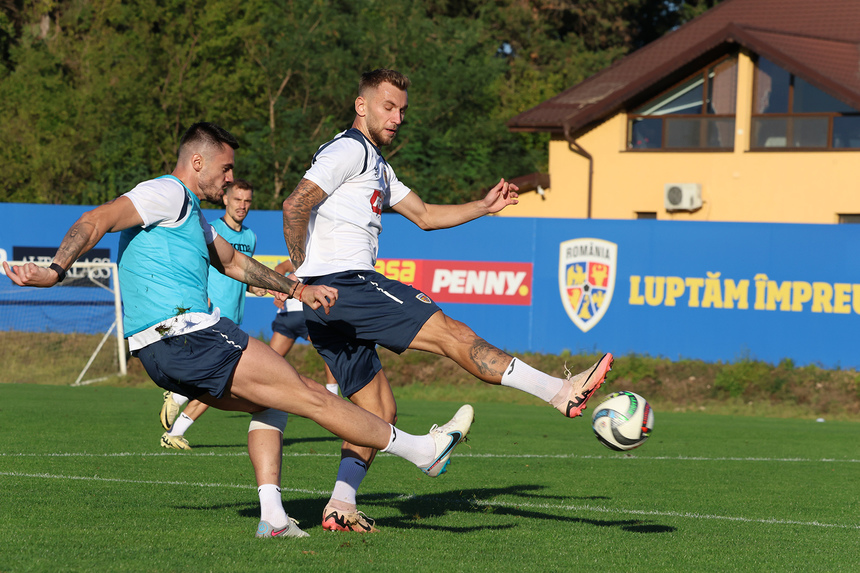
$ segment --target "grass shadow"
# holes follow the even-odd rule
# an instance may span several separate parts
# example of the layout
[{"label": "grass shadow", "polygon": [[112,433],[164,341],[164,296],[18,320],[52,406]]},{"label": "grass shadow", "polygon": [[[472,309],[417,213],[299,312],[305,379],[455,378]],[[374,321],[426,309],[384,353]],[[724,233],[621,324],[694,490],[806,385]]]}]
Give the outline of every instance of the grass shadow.
[{"label": "grass shadow", "polygon": [[[386,507],[395,509],[399,515],[377,519],[376,524],[379,528],[402,529],[423,529],[456,533],[489,530],[507,530],[522,526],[520,522],[467,526],[445,526],[427,521],[454,512],[464,512],[509,517],[515,520],[529,519],[556,522],[560,524],[585,524],[597,527],[612,527],[632,533],[643,534],[670,533],[676,531],[675,527],[640,519],[596,519],[577,516],[575,507],[569,507],[570,503],[610,499],[604,496],[560,497],[540,494],[543,486],[529,484],[500,488],[480,488],[422,495],[382,494],[361,495],[362,507]],[[318,497],[308,498],[284,499],[284,505],[290,516],[299,520],[303,528],[308,529],[319,527],[325,500]],[[259,518],[259,507],[255,504],[232,504],[201,507],[181,507],[181,509],[212,510],[236,507],[239,515],[255,519]],[[548,501],[560,507],[554,512]],[[501,495],[515,501],[500,501]]]}]

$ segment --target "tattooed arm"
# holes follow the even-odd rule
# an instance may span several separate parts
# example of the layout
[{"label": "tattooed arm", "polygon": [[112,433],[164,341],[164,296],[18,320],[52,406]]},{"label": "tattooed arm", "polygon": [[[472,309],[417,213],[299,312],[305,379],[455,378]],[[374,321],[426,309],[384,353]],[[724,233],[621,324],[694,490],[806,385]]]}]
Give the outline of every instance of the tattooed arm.
[{"label": "tattooed arm", "polygon": [[291,260],[297,269],[304,262],[306,254],[305,248],[310,214],[312,209],[326,198],[326,193],[316,184],[303,178],[291,194],[283,203],[283,230],[286,243]]},{"label": "tattooed arm", "polygon": [[[59,265],[63,270],[68,270],[81,255],[94,247],[106,233],[121,231],[130,227],[143,225],[143,221],[131,200],[126,197],[120,197],[83,214],[66,233],[53,259],[53,264]],[[57,283],[59,278],[58,271],[45,267],[40,267],[32,263],[11,267],[4,260],[3,267],[9,279],[21,286],[50,287]]]},{"label": "tattooed arm", "polygon": [[289,297],[298,299],[315,309],[323,307],[327,314],[337,298],[337,290],[332,287],[304,285],[273,270],[252,258],[235,250],[225,239],[218,235],[213,243],[209,245],[211,259],[213,266],[224,274],[236,280],[257,287],[261,287],[274,293],[282,293]]}]

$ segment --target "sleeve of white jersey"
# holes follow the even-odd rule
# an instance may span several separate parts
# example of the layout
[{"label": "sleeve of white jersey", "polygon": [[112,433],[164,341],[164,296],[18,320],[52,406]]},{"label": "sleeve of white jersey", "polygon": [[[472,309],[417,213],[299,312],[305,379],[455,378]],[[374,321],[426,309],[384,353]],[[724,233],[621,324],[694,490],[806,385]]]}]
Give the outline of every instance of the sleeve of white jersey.
[{"label": "sleeve of white jersey", "polygon": [[387,203],[383,206],[387,208],[397,204],[407,196],[411,191],[411,189],[401,182],[397,177],[393,169],[387,166],[389,172],[390,190],[390,194]]},{"label": "sleeve of white jersey", "polygon": [[149,180],[139,184],[123,195],[130,199],[134,205],[143,222],[143,228],[163,223],[176,224],[186,199],[185,189],[179,184],[171,182],[166,185],[164,180]]},{"label": "sleeve of white jersey", "polygon": [[213,225],[208,222],[204,217],[202,211],[199,211],[199,220],[204,236],[207,245],[212,244],[219,235]]},{"label": "sleeve of white jersey", "polygon": [[362,143],[350,138],[340,137],[318,153],[314,162],[305,174],[304,178],[316,184],[329,196],[346,181],[355,176],[360,174],[364,166],[365,149]]}]

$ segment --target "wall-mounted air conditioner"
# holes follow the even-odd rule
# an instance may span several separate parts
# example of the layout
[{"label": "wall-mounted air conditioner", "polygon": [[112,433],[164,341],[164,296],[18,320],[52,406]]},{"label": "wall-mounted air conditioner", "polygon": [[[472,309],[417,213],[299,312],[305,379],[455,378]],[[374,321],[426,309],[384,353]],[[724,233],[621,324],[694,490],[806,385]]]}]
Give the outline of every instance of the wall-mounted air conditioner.
[{"label": "wall-mounted air conditioner", "polygon": [[664,203],[666,211],[694,211],[701,208],[703,203],[701,196],[701,184],[697,183],[668,183],[664,185]]}]

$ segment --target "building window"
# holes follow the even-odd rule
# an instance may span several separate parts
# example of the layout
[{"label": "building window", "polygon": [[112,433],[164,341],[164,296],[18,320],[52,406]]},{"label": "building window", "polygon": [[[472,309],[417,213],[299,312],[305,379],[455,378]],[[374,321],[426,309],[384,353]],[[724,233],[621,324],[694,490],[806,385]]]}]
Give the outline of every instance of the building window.
[{"label": "building window", "polygon": [[760,58],[756,64],[754,97],[750,145],[752,149],[797,149],[801,150],[852,149],[860,148],[860,112],[764,58]]},{"label": "building window", "polygon": [[657,219],[657,213],[655,212],[637,212],[639,211],[635,212],[636,218],[637,219]]},{"label": "building window", "polygon": [[860,224],[860,214],[838,214],[838,224]]},{"label": "building window", "polygon": [[632,150],[733,150],[734,144],[736,96],[737,90],[737,57],[731,57],[719,61],[703,70],[631,112],[628,116],[628,134],[627,149]]}]

